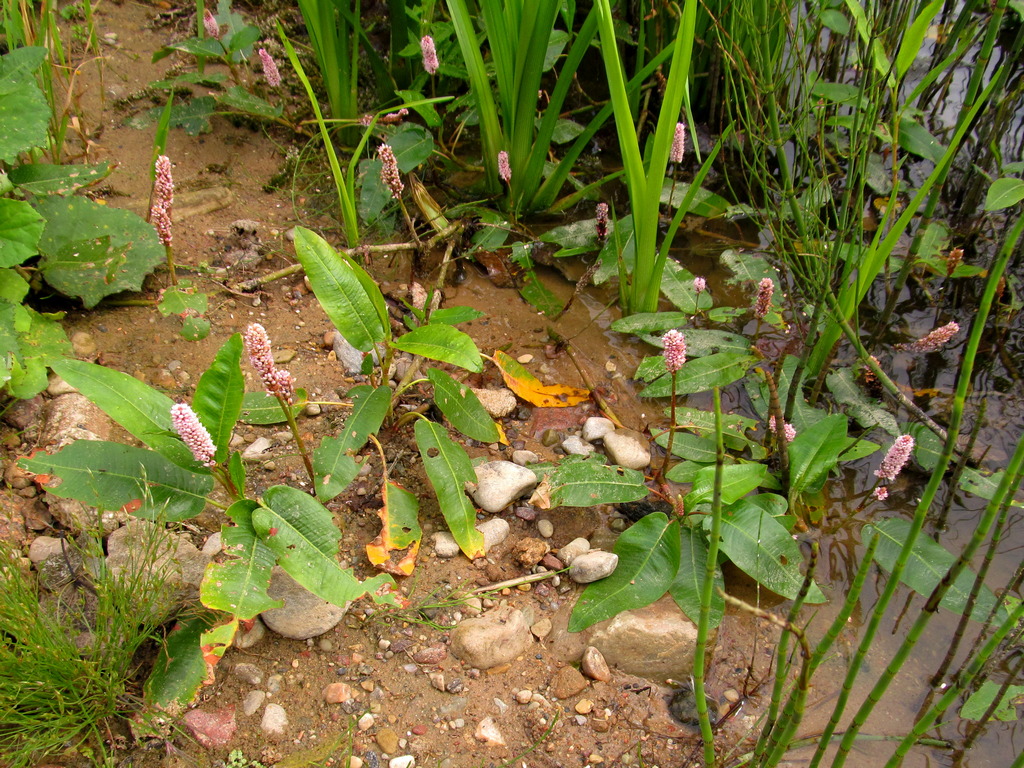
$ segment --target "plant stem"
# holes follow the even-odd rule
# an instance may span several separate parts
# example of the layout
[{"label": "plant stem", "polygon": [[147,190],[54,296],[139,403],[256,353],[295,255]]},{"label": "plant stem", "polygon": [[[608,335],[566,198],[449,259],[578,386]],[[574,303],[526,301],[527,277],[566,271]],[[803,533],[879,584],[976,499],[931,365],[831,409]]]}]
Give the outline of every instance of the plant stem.
[{"label": "plant stem", "polygon": [[314,470],[311,461],[309,453],[306,447],[298,426],[295,415],[290,403],[284,397],[276,396],[285,415],[289,428],[293,435],[296,441],[297,448],[304,464],[310,480],[312,491],[315,492],[316,483]]},{"label": "plant stem", "polygon": [[[667,472],[672,455],[672,450],[676,426],[676,388],[677,370],[671,371],[672,385],[670,403],[670,421],[666,446],[666,452],[659,475],[663,480]],[[717,478],[720,473],[715,473]]]}]

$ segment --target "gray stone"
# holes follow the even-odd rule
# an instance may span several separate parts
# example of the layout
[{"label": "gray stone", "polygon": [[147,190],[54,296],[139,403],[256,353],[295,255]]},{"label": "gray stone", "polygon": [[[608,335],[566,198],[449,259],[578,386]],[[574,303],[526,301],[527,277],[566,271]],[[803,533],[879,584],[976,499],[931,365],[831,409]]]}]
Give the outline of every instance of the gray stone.
[{"label": "gray stone", "polygon": [[536,476],[531,470],[508,461],[494,461],[474,467],[478,482],[471,493],[477,504],[488,513],[497,513],[528,491],[532,490],[538,483]]},{"label": "gray stone", "polygon": [[275,739],[280,739],[285,736],[288,725],[288,720],[286,711],[280,704],[272,703],[266,706],[261,722],[261,729],[268,738]]},{"label": "gray stone", "polygon": [[544,538],[550,538],[554,533],[554,525],[549,519],[542,519],[537,522],[538,533]]},{"label": "gray stone", "polygon": [[94,359],[97,351],[97,346],[92,334],[86,331],[75,331],[70,338],[74,355],[79,358],[84,359]]},{"label": "gray stone", "polygon": [[460,548],[453,535],[447,531],[440,531],[433,534],[434,551],[437,556],[443,558],[451,558],[456,556],[460,552]]},{"label": "gray stone", "polygon": [[[364,357],[364,353],[357,349],[348,342],[341,333],[335,333],[333,343],[333,349],[338,360],[341,365],[344,372],[349,375],[356,375],[361,373]],[[375,366],[379,364],[376,352],[372,353]]]},{"label": "gray stone", "polygon": [[55,373],[49,376],[48,381],[47,393],[52,397],[56,397],[67,394],[79,392],[76,388],[69,384]]},{"label": "gray stone", "polygon": [[258,616],[254,621],[252,627],[247,631],[240,632],[235,638],[233,642],[234,647],[244,650],[254,647],[257,644],[265,637],[266,631],[266,627]]},{"label": "gray stone", "polygon": [[155,611],[167,606],[164,601],[183,603],[197,599],[199,587],[207,565],[211,558],[198,550],[185,535],[176,535],[149,521],[131,518],[126,525],[114,531],[107,539],[107,566],[113,574],[118,575],[140,572],[141,567],[147,568],[149,575],[146,580],[158,585],[162,600],[152,593],[146,595],[146,603],[152,603]]},{"label": "gray stone", "polygon": [[646,468],[651,463],[651,453],[649,443],[646,437],[640,433],[633,430],[623,429],[618,429],[607,434],[603,437],[606,452],[615,464],[631,469],[640,470]]},{"label": "gray stone", "polygon": [[33,563],[39,563],[45,560],[52,555],[61,553],[63,549],[62,539],[48,536],[39,536],[30,544],[28,555],[29,560]]},{"label": "gray stone", "polygon": [[559,560],[566,566],[570,566],[575,558],[590,551],[590,544],[588,540],[584,538],[576,538],[571,541],[560,549],[558,553]]},{"label": "gray stone", "polygon": [[451,650],[454,655],[469,666],[484,670],[509,662],[529,650],[533,642],[528,622],[522,612],[505,606],[490,612],[481,617],[463,620],[451,633]]},{"label": "gray stone", "polygon": [[241,455],[243,460],[250,462],[260,460],[264,455],[273,445],[271,439],[264,436],[259,437],[243,450]]},{"label": "gray stone", "polygon": [[330,630],[340,622],[348,608],[349,603],[342,607],[334,605],[316,596],[297,583],[278,565],[272,571],[271,580],[267,592],[270,597],[284,601],[283,607],[262,612],[261,617],[268,628],[278,634],[288,638],[302,640],[320,635]]},{"label": "gray stone", "polygon": [[568,455],[573,455],[588,456],[596,451],[595,447],[588,442],[584,441],[579,435],[570,435],[563,440],[561,445]]},{"label": "gray stone", "polygon": [[512,454],[512,461],[519,466],[528,466],[528,465],[540,462],[540,458],[535,452],[527,450],[515,450]]},{"label": "gray stone", "polygon": [[491,389],[479,389],[473,388],[472,390],[488,413],[493,418],[502,418],[508,416],[516,410],[518,404],[514,393],[507,388]]},{"label": "gray stone", "polygon": [[615,430],[615,424],[609,419],[602,417],[588,417],[583,424],[582,435],[583,439],[589,442],[602,439],[609,433]]},{"label": "gray stone", "polygon": [[209,536],[205,542],[201,550],[203,553],[211,557],[219,553],[220,553],[222,545],[221,532],[217,531]]},{"label": "gray stone", "polygon": [[611,671],[602,653],[596,648],[592,646],[588,646],[584,651],[581,663],[581,670],[584,675],[592,679],[599,681],[606,682],[611,679]]},{"label": "gray stone", "polygon": [[506,742],[492,717],[484,717],[478,724],[473,737],[487,746],[505,746]]},{"label": "gray stone", "polygon": [[263,679],[263,672],[254,664],[246,662],[242,662],[235,665],[231,670],[233,675],[244,682],[254,686],[259,685]]},{"label": "gray stone", "polygon": [[415,757],[412,755],[404,755],[395,757],[389,760],[388,768],[414,768],[415,764]]},{"label": "gray stone", "polygon": [[508,522],[501,518],[492,518],[475,526],[478,531],[484,536],[484,547],[485,553],[506,539],[510,531],[510,526]]},{"label": "gray stone", "polygon": [[266,692],[259,690],[255,690],[248,693],[243,700],[242,705],[243,713],[247,716],[251,716],[255,714],[263,704],[266,698]]},{"label": "gray stone", "polygon": [[595,550],[575,556],[569,568],[569,577],[577,583],[586,584],[605,578],[613,573],[618,563],[618,555],[600,550]]}]

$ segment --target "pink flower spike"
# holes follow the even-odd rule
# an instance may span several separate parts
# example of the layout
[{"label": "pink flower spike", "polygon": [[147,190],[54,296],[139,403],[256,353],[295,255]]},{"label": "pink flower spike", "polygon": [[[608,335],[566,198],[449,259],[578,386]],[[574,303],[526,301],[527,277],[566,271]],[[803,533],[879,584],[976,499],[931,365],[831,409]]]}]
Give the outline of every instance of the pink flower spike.
[{"label": "pink flower spike", "polygon": [[884,458],[881,467],[873,473],[883,481],[892,482],[900,474],[910,457],[915,444],[914,438],[909,435],[900,435],[895,441]]},{"label": "pink flower spike", "polygon": [[686,358],[686,343],[684,334],[674,329],[666,332],[662,338],[664,349],[663,354],[666,368],[671,374],[677,371],[684,365]]},{"label": "pink flower spike", "polygon": [[880,486],[875,488],[872,494],[875,499],[879,501],[883,501],[888,498],[888,489],[884,486]]},{"label": "pink flower spike", "polygon": [[596,209],[596,220],[595,227],[598,240],[605,241],[608,235],[609,213],[609,207],[607,203],[602,202],[597,204]]},{"label": "pink flower spike", "polygon": [[512,173],[510,165],[509,156],[507,151],[502,150],[498,154],[498,172],[499,176],[503,182],[510,185],[511,183]]},{"label": "pink flower spike", "polygon": [[686,140],[686,125],[682,121],[676,124],[673,141],[670,152],[670,162],[676,164],[682,162],[684,156]]},{"label": "pink flower spike", "polygon": [[270,54],[263,48],[259,48],[258,53],[261,62],[264,76],[267,82],[270,87],[277,87],[281,85],[281,77],[276,63]]},{"label": "pink flower spike", "polygon": [[755,302],[754,313],[758,319],[763,319],[768,313],[770,309],[775,286],[773,281],[769,278],[763,278],[759,284],[758,291]]},{"label": "pink flower spike", "polygon": [[171,170],[171,162],[167,156],[161,155],[155,160],[155,174],[153,200],[150,212],[150,220],[156,230],[162,244],[166,249],[172,246],[172,212],[174,187]]},{"label": "pink flower spike", "polygon": [[[785,422],[783,430],[783,438],[787,443],[792,442],[795,438],[797,433],[793,425]],[[775,415],[769,416],[768,425],[769,429],[773,434],[777,434]]]},{"label": "pink flower spike", "polygon": [[202,424],[192,409],[187,404],[179,403],[172,406],[170,410],[172,426],[188,447],[196,461],[209,467],[216,466],[215,456],[216,448],[208,431]]},{"label": "pink flower spike", "polygon": [[429,35],[422,37],[420,43],[424,70],[431,76],[435,75],[439,68],[439,63],[433,38]]},{"label": "pink flower spike", "polygon": [[391,147],[387,144],[382,144],[378,149],[378,155],[382,162],[381,175],[382,182],[389,188],[394,199],[400,199],[405,186],[402,181],[396,157]]},{"label": "pink flower spike", "polygon": [[245,346],[250,362],[254,368],[264,380],[273,374],[275,367],[269,337],[264,327],[257,322],[248,326],[243,338]]},{"label": "pink flower spike", "polygon": [[693,281],[693,285],[695,293],[699,295],[707,289],[706,282],[705,278],[701,277],[695,277]]},{"label": "pink flower spike", "polygon": [[910,344],[904,346],[905,349],[918,352],[931,352],[939,350],[949,342],[951,338],[959,332],[960,328],[958,323],[951,322],[946,325],[935,329],[925,336]]},{"label": "pink flower spike", "polygon": [[213,13],[209,9],[205,9],[203,21],[206,34],[210,37],[220,39],[220,27]]}]

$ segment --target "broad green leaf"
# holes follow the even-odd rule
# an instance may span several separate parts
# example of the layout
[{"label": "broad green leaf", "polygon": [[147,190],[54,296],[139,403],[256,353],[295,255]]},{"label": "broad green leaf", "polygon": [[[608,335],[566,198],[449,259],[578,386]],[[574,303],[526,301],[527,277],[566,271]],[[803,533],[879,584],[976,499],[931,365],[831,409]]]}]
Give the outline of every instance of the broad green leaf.
[{"label": "broad green leaf", "polygon": [[36,83],[34,73],[47,55],[47,49],[40,47],[22,47],[0,57],[0,162],[13,163],[21,153],[46,146],[51,111],[45,96]]},{"label": "broad green leaf", "polygon": [[265,492],[261,505],[251,512],[253,528],[267,546],[277,556],[279,563],[294,580],[318,597],[338,606],[346,606],[349,602],[369,593],[376,601],[383,596],[375,592],[386,585],[395,583],[390,576],[383,574],[361,582],[355,577],[350,569],[342,569],[337,562],[340,534],[333,522],[331,513],[305,491],[288,486],[274,486]]},{"label": "broad green leaf", "polygon": [[200,638],[216,621],[217,613],[202,611],[188,616],[180,621],[159,647],[159,651],[152,671],[146,681],[144,688],[147,701],[159,709],[177,711],[182,711],[193,701],[207,675],[207,667],[200,646]]},{"label": "broad green leaf", "polygon": [[[706,464],[714,463],[717,459],[717,451],[716,442],[713,436],[703,436],[678,431],[673,438],[672,451],[673,455],[686,460]],[[667,447],[668,435],[667,431],[655,436],[655,442],[662,447]],[[669,473],[670,479],[674,477],[671,469]]]},{"label": "broad green leaf", "polygon": [[66,295],[81,298],[86,308],[91,308],[104,297],[127,290],[140,291],[144,279],[156,266],[166,260],[165,251],[151,225],[132,212],[101,205],[85,197],[52,196],[38,201],[35,207],[47,222],[38,245],[42,257],[38,265],[48,283]]},{"label": "broad green leaf", "polygon": [[621,534],[616,541],[614,552],[620,558],[616,570],[608,577],[587,585],[573,610],[568,627],[569,632],[578,632],[598,622],[612,617],[626,610],[644,607],[663,596],[673,583],[680,567],[680,546],[679,523],[675,520],[669,521],[665,513],[655,512],[644,517]]},{"label": "broad green leaf", "polygon": [[[969,697],[960,710],[960,717],[969,720],[979,721],[999,695],[1003,687],[1000,683],[987,678],[976,691]],[[1024,701],[1024,685],[1009,685],[1002,694],[992,714],[993,719],[1003,722],[1012,722],[1018,719],[1017,709]]]},{"label": "broad green leaf", "polygon": [[650,493],[644,482],[644,474],[638,471],[604,464],[597,460],[566,460],[559,465],[549,478],[551,507],[567,506],[586,507],[602,504],[631,502],[644,498]]},{"label": "broad green leaf", "polygon": [[[680,609],[695,623],[699,622],[703,586],[706,580],[706,567],[708,548],[704,537],[686,525],[681,525],[679,529],[680,535],[680,565],[675,578],[669,588],[669,592]],[[712,629],[720,624],[724,611],[724,579],[720,568],[716,567],[714,573],[714,581],[709,619],[709,625]]]},{"label": "broad green leaf", "polygon": [[[12,269],[0,269],[0,300],[5,300],[13,304],[17,304],[21,302],[29,292],[29,283],[16,271]],[[5,327],[13,330],[13,321]]]},{"label": "broad green leaf", "polygon": [[[295,238],[296,257],[301,264],[325,313],[334,325],[353,346],[364,352],[369,352],[373,346],[386,340],[390,335],[390,326],[386,324],[386,309],[379,289],[359,266],[348,257],[337,252],[316,234],[302,227],[297,227]],[[367,279],[373,287],[368,291]]]},{"label": "broad green leaf", "polygon": [[[715,387],[723,387],[743,377],[757,358],[751,354],[736,352],[720,352],[696,359],[688,360],[676,374],[674,387],[676,394],[691,394],[709,390]],[[672,376],[667,374],[651,383],[639,394],[643,397],[663,397],[671,395],[673,388]]]},{"label": "broad green leaf", "polygon": [[393,341],[393,346],[399,350],[430,359],[452,364],[474,372],[481,372],[483,367],[479,352],[471,337],[447,324],[438,324],[419,327]]},{"label": "broad green leaf", "polygon": [[183,319],[180,334],[185,340],[192,341],[199,341],[207,337],[211,329],[211,325],[209,320],[203,317],[188,316]]},{"label": "broad green leaf", "polygon": [[276,106],[256,96],[240,86],[232,86],[222,93],[218,94],[217,99],[218,103],[247,114],[269,119],[278,118],[283,112],[283,107],[279,105]]},{"label": "broad green leaf", "polygon": [[383,527],[377,538],[366,546],[367,557],[373,565],[395,575],[407,576],[412,574],[422,535],[422,530],[418,520],[418,498],[413,494],[390,480],[385,482],[382,491],[383,506],[378,512]]},{"label": "broad green leaf", "polygon": [[205,607],[230,613],[244,620],[250,619],[267,610],[281,607],[282,601],[272,599],[267,593],[276,556],[257,536],[251,520],[252,513],[259,505],[255,501],[244,499],[231,505],[225,513],[235,524],[222,526],[222,547],[232,558],[220,563],[213,562],[207,567],[200,589],[200,598]]},{"label": "broad green leaf", "polygon": [[995,180],[989,188],[986,195],[985,210],[990,211],[1002,210],[1018,203],[1024,199],[1024,181],[1016,178],[1003,177]]},{"label": "broad green leaf", "polygon": [[22,460],[22,466],[37,474],[50,474],[60,478],[62,483],[47,489],[56,496],[75,499],[89,506],[107,510],[116,510],[135,502],[142,504],[133,514],[145,519],[164,519],[169,522],[177,522],[197,516],[206,506],[206,497],[212,490],[212,476],[194,473],[175,465],[156,452],[114,442],[78,440],[49,457],[38,453],[36,457]]},{"label": "broad green leaf", "polygon": [[832,414],[813,425],[798,432],[795,438],[788,446],[790,469],[790,488],[797,493],[819,489],[830,471],[837,465],[841,453],[847,446],[847,418],[840,414]]},{"label": "broad green leaf", "polygon": [[471,559],[484,555],[483,536],[476,528],[476,511],[465,492],[466,483],[476,483],[476,476],[469,458],[464,449],[450,438],[442,426],[423,419],[417,419],[414,429],[416,441],[428,477],[437,497],[440,508],[452,534],[465,554]]},{"label": "broad green leaf", "polygon": [[946,149],[926,128],[917,121],[905,116],[900,119],[899,128],[899,143],[902,148],[911,153],[922,157],[936,163],[940,162]]},{"label": "broad green leaf", "polygon": [[[0,346],[0,358],[6,358],[5,362],[0,362],[0,372],[9,379],[7,388],[10,395],[19,399],[29,399],[48,387],[47,367],[63,359],[73,351],[62,326],[58,321],[64,313],[39,313],[29,307],[19,304],[4,306],[0,301],[0,337],[13,331],[16,336],[15,349],[7,350]],[[10,366],[4,373],[5,364]],[[4,326],[5,319],[11,322]]]},{"label": "broad green leaf", "polygon": [[428,377],[434,387],[434,402],[455,428],[468,437],[486,443],[498,442],[502,437],[497,426],[471,389],[456,381],[446,373],[433,367],[428,372]]},{"label": "broad green leaf", "polygon": [[8,174],[11,182],[23,190],[35,195],[58,194],[70,194],[76,190],[95,183],[107,177],[112,170],[110,163],[105,162],[95,165],[56,165],[41,163],[24,164],[11,169]]},{"label": "broad green leaf", "polygon": [[720,257],[722,265],[727,267],[735,276],[726,280],[727,284],[750,282],[758,283],[762,278],[769,277],[778,285],[779,279],[776,271],[763,256],[748,252],[731,249],[722,253]]},{"label": "broad green leaf", "polygon": [[[965,467],[960,480],[960,487],[969,493],[987,500],[992,500],[999,491],[999,485],[1006,470],[999,470],[990,474],[985,474],[971,467]],[[1024,506],[1021,501],[1011,500],[1011,505],[1018,507]]]},{"label": "broad green leaf", "polygon": [[[766,465],[758,463],[744,463],[722,466],[721,504],[728,506],[745,496],[751,491],[768,482],[768,469]],[[697,504],[713,502],[716,467],[712,466],[700,471],[693,483],[691,490],[684,498],[684,508],[688,514]]]},{"label": "broad green leaf", "polygon": [[[755,504],[742,499],[723,513],[721,549],[734,564],[767,589],[787,599],[796,599],[804,580],[804,560],[800,548],[783,525]],[[825,602],[825,598],[818,586],[812,582],[805,602],[812,604]]]},{"label": "broad green leaf", "polygon": [[343,491],[357,475],[361,465],[356,463],[353,457],[365,444],[369,436],[379,430],[389,410],[391,401],[391,389],[385,386],[375,388],[368,385],[361,385],[349,391],[348,396],[352,398],[352,409],[339,436],[325,438],[314,452],[312,461],[316,478],[316,494],[323,501],[329,501]]},{"label": "broad green leaf", "polygon": [[485,313],[469,307],[460,306],[437,309],[430,314],[429,323],[442,323],[450,325],[456,325],[462,323],[471,321],[485,316]]},{"label": "broad green leaf", "polygon": [[432,136],[425,128],[415,123],[403,123],[388,140],[395,155],[400,173],[408,173],[414,170],[428,159],[434,151],[434,144]]},{"label": "broad green leaf", "polygon": [[160,302],[157,306],[159,312],[165,317],[172,315],[184,315],[188,313],[204,314],[208,308],[208,294],[198,292],[187,281],[181,280],[178,286],[173,286],[165,290]]},{"label": "broad green leaf", "polygon": [[666,331],[673,328],[680,328],[690,322],[691,316],[683,312],[672,312],[639,313],[618,319],[611,323],[611,328],[617,332],[637,334],[659,331]]},{"label": "broad green leaf", "polygon": [[217,449],[215,457],[218,463],[222,463],[227,459],[233,430],[241,412],[244,392],[244,379],[240,365],[243,342],[240,334],[234,333],[219,350],[209,368],[200,377],[192,402],[193,409],[209,432]]},{"label": "broad green leaf", "polygon": [[885,408],[866,396],[855,383],[852,368],[833,368],[827,375],[826,381],[829,389],[840,404],[845,406],[848,414],[867,430],[876,426],[896,437],[901,434],[899,426],[894,416]]},{"label": "broad green leaf", "polygon": [[522,286],[519,290],[522,297],[532,306],[550,318],[556,317],[561,311],[563,307],[562,301],[540,280],[535,271],[531,268],[524,273]]},{"label": "broad green leaf", "polygon": [[68,359],[53,363],[52,367],[55,372],[135,437],[177,465],[193,471],[199,468],[189,450],[171,428],[170,411],[173,400],[129,375],[96,364]]},{"label": "broad green leaf", "polygon": [[[752,345],[749,339],[741,335],[718,329],[694,329],[690,328],[685,330],[684,335],[686,342],[688,359],[703,357],[719,352],[731,352],[746,353],[750,351]],[[638,368],[636,379],[651,380],[666,371],[662,360],[655,356],[646,358]],[[663,348],[662,335],[650,336],[641,333],[642,338],[657,348]]]},{"label": "broad green leaf", "polygon": [[[956,556],[928,536],[918,536],[900,579],[907,586],[919,594],[928,597],[956,560]],[[867,541],[872,534],[877,533],[879,538],[875,559],[884,570],[891,573],[910,531],[911,522],[903,519],[893,518],[864,526],[861,539]],[[940,605],[958,615],[962,615],[966,607],[976,576],[970,569],[964,569],[945,594]],[[995,604],[996,597],[988,587],[983,585],[974,604],[970,618],[979,622],[984,622]],[[998,623],[1006,618],[1006,608],[1000,608],[995,616]]]},{"label": "broad green leaf", "polygon": [[[279,400],[275,397],[264,392],[247,392],[243,395],[239,421],[254,425],[266,425],[284,423],[287,419]],[[308,395],[305,389],[297,388],[294,397],[295,402],[290,405],[293,415],[298,416],[307,404]]]},{"label": "broad green leaf", "polygon": [[38,253],[38,245],[45,223],[42,217],[27,202],[0,197],[0,267],[15,267]]},{"label": "broad green leaf", "polygon": [[[729,207],[728,201],[724,198],[701,187],[696,191],[688,209],[689,214],[698,216],[714,218],[723,214]],[[660,202],[677,209],[682,203],[690,189],[689,182],[666,180],[661,191]]]},{"label": "broad green leaf", "polygon": [[693,285],[694,275],[671,259],[665,259],[661,289],[663,295],[676,307],[683,312],[691,316],[702,310],[709,309],[713,303],[711,296],[706,290],[697,295]]}]

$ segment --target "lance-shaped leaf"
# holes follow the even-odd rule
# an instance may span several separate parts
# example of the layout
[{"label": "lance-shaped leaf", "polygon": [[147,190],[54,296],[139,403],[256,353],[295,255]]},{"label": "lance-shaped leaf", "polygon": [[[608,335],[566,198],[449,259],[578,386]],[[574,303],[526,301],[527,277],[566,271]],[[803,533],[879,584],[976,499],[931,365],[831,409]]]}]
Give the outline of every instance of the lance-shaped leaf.
[{"label": "lance-shaped leaf", "polygon": [[116,510],[131,504],[140,506],[132,511],[135,516],[146,519],[163,519],[169,522],[182,521],[198,515],[204,508],[213,483],[211,476],[194,473],[173,464],[158,453],[114,442],[78,440],[52,455],[38,454],[32,458],[22,459],[19,465],[31,472],[60,478],[60,484],[46,487],[49,492],[59,497],[75,499],[89,506],[107,510]]},{"label": "lance-shaped leaf", "polygon": [[392,342],[394,347],[408,353],[452,364],[474,372],[482,372],[483,364],[479,352],[471,337],[450,325],[439,323],[419,327]]},{"label": "lance-shaped leaf", "polygon": [[583,507],[609,503],[621,503],[640,500],[650,492],[644,483],[644,475],[638,471],[616,466],[609,466],[597,460],[572,460],[567,459],[549,477],[550,503],[552,507],[565,506],[576,506]]},{"label": "lance-shaped leaf", "polygon": [[267,610],[281,607],[282,601],[271,598],[267,593],[273,567],[277,560],[276,556],[257,536],[251,520],[252,511],[259,506],[257,502],[245,499],[232,504],[226,513],[235,524],[222,526],[222,547],[232,558],[222,563],[211,563],[207,568],[200,586],[200,599],[206,607],[231,613],[243,620],[250,619]]},{"label": "lance-shaped leaf", "polygon": [[131,376],[96,364],[72,359],[56,362],[51,366],[56,373],[135,437],[179,466],[201,472],[201,466],[195,461],[187,447],[171,429],[170,409],[174,403],[170,398]]},{"label": "lance-shaped leaf", "polygon": [[587,585],[571,615],[568,627],[570,632],[577,632],[626,610],[639,608],[654,602],[667,592],[674,580],[680,565],[680,541],[678,520],[669,521],[665,514],[657,512],[645,516],[619,536],[614,549],[619,558],[617,569],[606,578]]},{"label": "lance-shaped leaf", "polygon": [[[723,505],[729,506],[757,487],[770,482],[772,488],[778,485],[773,479],[769,481],[768,467],[759,463],[744,463],[723,466],[722,473],[721,498]],[[715,466],[711,466],[703,469],[698,473],[690,492],[684,497],[684,507],[687,514],[698,504],[712,502],[714,495]]]},{"label": "lance-shaped leaf", "polygon": [[[282,423],[287,420],[279,400],[275,397],[264,392],[246,392],[243,397],[239,420],[246,424],[257,425],[268,425]],[[297,388],[293,398],[294,402],[289,406],[294,416],[298,416],[306,406],[308,398],[307,390],[301,388]]]},{"label": "lance-shaped leaf", "polygon": [[244,389],[244,379],[240,365],[242,346],[241,335],[236,333],[231,336],[218,352],[209,368],[200,377],[192,402],[193,409],[210,434],[217,449],[215,457],[218,463],[222,463],[227,459],[233,430],[241,412]]},{"label": "lance-shaped leaf", "polygon": [[349,343],[363,352],[371,351],[373,345],[383,342],[391,336],[386,307],[379,288],[364,270],[346,255],[338,253],[319,236],[304,227],[296,227],[295,232],[295,245],[296,257],[302,265],[317,298],[328,317]]},{"label": "lance-shaped leaf", "polygon": [[847,438],[847,417],[841,414],[834,414],[824,418],[807,428],[799,431],[788,447],[790,470],[790,489],[796,493],[818,490],[830,471],[837,465],[840,455],[849,445]]},{"label": "lance-shaped leaf", "polygon": [[588,390],[559,385],[544,385],[515,360],[499,349],[494,353],[493,360],[499,369],[506,384],[518,397],[534,405],[541,407],[563,407],[574,406],[589,399],[590,394]]},{"label": "lance-shaped leaf", "polygon": [[381,533],[366,547],[367,555],[371,563],[380,569],[397,576],[407,576],[412,573],[422,536],[422,530],[418,522],[418,501],[415,495],[393,482],[386,481],[382,490],[383,506],[378,512],[382,525]]},{"label": "lance-shaped leaf", "polygon": [[[683,612],[696,624],[699,620],[703,587],[706,580],[706,564],[708,553],[708,546],[703,535],[687,526],[680,525],[680,564],[676,576],[668,590],[673,599]],[[710,627],[716,627],[721,621],[724,611],[724,598],[721,593],[724,589],[724,581],[721,569],[715,566],[710,614]]]},{"label": "lance-shaped leaf", "polygon": [[[746,499],[741,499],[725,512],[722,519],[721,548],[733,563],[767,589],[785,598],[795,599],[804,581],[803,567],[804,560],[799,547],[783,525],[757,505]],[[805,602],[811,604],[825,602],[825,598],[818,586],[812,582]]]},{"label": "lance-shaped leaf", "polygon": [[854,380],[854,375],[851,369],[846,367],[830,370],[826,379],[828,387],[838,402],[846,407],[846,412],[867,430],[877,426],[897,438],[901,433],[900,428],[894,416],[884,407],[866,396]]},{"label": "lance-shaped leaf", "polygon": [[428,377],[434,387],[434,402],[453,426],[468,437],[485,443],[498,442],[503,436],[473,391],[441,370],[433,368],[428,371]]},{"label": "lance-shaped leaf", "polygon": [[439,425],[424,419],[417,419],[414,430],[416,441],[428,477],[437,497],[441,511],[453,536],[464,553],[471,559],[484,555],[484,537],[476,528],[476,511],[464,491],[466,483],[476,483],[476,476],[467,453],[448,436],[445,429]]},{"label": "lance-shaped leaf", "polygon": [[337,437],[325,438],[314,452],[312,460],[316,479],[316,494],[321,500],[328,501],[343,491],[356,476],[360,468],[352,456],[365,445],[369,435],[379,430],[390,408],[391,390],[385,386],[375,388],[368,385],[361,385],[350,390],[348,394],[352,399],[352,409],[346,420],[342,433]]},{"label": "lance-shaped leaf", "polygon": [[200,638],[216,621],[216,613],[202,612],[190,616],[178,623],[162,644],[152,671],[144,686],[146,701],[163,710],[181,711],[193,701],[207,674],[207,669],[200,646]]},{"label": "lance-shaped leaf", "polygon": [[[676,374],[675,389],[676,394],[691,394],[705,391],[717,387],[723,387],[743,377],[749,368],[758,359],[752,355],[741,352],[720,352],[687,361]],[[671,395],[673,388],[671,376],[667,374],[649,384],[640,394],[643,397],[663,397]]]},{"label": "lance-shaped leaf", "polygon": [[351,569],[342,569],[337,562],[340,533],[333,523],[331,513],[312,497],[301,490],[287,486],[274,486],[264,494],[263,504],[252,511],[253,527],[264,542],[278,557],[279,563],[292,578],[315,595],[338,606],[345,606],[351,601],[370,593],[375,600],[394,601],[392,596],[375,594],[377,590],[387,584],[394,584],[393,579],[385,574],[360,582],[353,574]]}]

